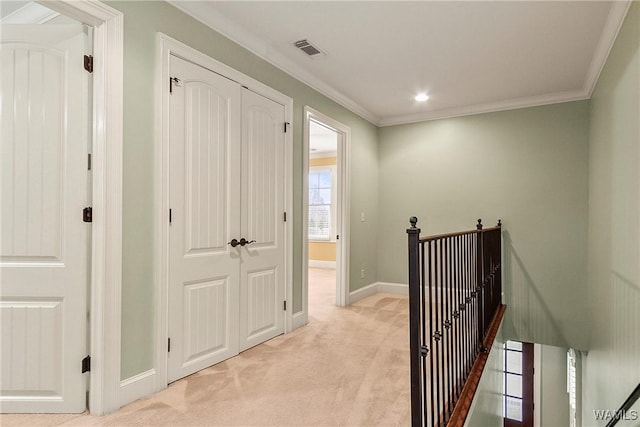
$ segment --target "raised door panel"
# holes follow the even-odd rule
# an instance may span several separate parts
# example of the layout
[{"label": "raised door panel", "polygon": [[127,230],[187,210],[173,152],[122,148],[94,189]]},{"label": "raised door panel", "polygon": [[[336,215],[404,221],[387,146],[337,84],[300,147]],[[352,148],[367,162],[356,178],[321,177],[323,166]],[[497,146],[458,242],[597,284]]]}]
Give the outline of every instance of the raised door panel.
[{"label": "raised door panel", "polygon": [[24,395],[35,395],[52,399],[62,399],[64,359],[62,346],[63,338],[63,307],[61,298],[46,300],[5,300],[0,302],[0,313],[2,325],[2,375],[0,382],[3,395],[18,398]]},{"label": "raised door panel", "polygon": [[28,43],[2,43],[2,111],[8,112],[12,117],[3,117],[2,130],[2,236],[1,253],[3,261],[19,261],[40,262],[60,261],[62,250],[64,204],[63,194],[65,190],[63,167],[65,144],[65,52],[57,49],[44,49],[39,45]]},{"label": "raised door panel", "polygon": [[254,242],[244,248],[241,269],[240,298],[240,346],[241,350],[254,346],[284,332],[284,223],[283,219],[284,207],[284,106],[243,88],[242,171],[242,237]]},{"label": "raised door panel", "polygon": [[[189,334],[184,336],[183,357],[186,365],[203,358],[212,356],[219,351],[225,351],[228,339],[227,334],[227,320],[230,316],[229,309],[226,303],[226,297],[229,291],[229,282],[227,277],[215,280],[210,280],[184,285],[184,318],[185,332]],[[219,308],[214,310],[211,308]]]},{"label": "raised door panel", "polygon": [[228,130],[224,124],[228,121],[229,100],[208,83],[197,81],[187,81],[184,86],[185,96],[185,118],[187,122],[185,128],[185,227],[185,252],[192,254],[215,250],[226,250],[227,235],[226,230],[227,219],[225,210],[227,198],[228,171],[226,167]]},{"label": "raised door panel", "polygon": [[169,236],[170,245],[169,298],[169,333],[171,341],[171,350],[169,354],[169,380],[173,381],[230,357],[238,353],[238,291],[240,254],[238,248],[233,248],[226,243],[234,237],[239,238],[239,213],[240,149],[239,145],[240,113],[240,88],[238,84],[190,62],[172,56],[170,66],[172,76],[179,79],[179,84],[174,84],[170,99],[170,203],[172,214]]}]

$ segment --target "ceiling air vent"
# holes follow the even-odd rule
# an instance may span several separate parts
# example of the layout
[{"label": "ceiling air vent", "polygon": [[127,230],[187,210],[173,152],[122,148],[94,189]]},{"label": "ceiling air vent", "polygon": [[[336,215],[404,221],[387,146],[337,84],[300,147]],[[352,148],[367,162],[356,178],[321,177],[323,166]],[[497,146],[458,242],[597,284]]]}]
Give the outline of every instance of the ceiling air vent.
[{"label": "ceiling air vent", "polygon": [[302,39],[304,40],[295,41],[294,46],[298,48],[308,55],[313,57],[314,56],[323,53],[319,49],[312,45],[307,39]]}]

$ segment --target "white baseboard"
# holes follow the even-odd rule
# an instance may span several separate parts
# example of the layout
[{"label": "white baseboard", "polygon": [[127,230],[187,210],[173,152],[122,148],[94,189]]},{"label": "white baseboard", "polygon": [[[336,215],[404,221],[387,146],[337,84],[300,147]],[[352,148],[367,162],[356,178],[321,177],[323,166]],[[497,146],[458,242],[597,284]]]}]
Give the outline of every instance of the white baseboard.
[{"label": "white baseboard", "polygon": [[121,381],[120,384],[120,405],[123,406],[134,401],[152,394],[156,392],[156,373],[154,368]]},{"label": "white baseboard", "polygon": [[348,305],[352,304],[365,298],[378,293],[377,282],[374,282],[355,291],[349,293],[348,301]]},{"label": "white baseboard", "polygon": [[377,286],[378,292],[385,293],[396,294],[401,295],[408,296],[408,284],[397,283],[381,282],[376,282]]},{"label": "white baseboard", "polygon": [[377,293],[387,293],[408,296],[408,285],[406,284],[383,282],[374,282],[349,294],[349,299],[348,303],[351,304]]},{"label": "white baseboard", "polygon": [[314,268],[336,269],[336,262],[334,261],[309,260],[308,260],[308,266]]},{"label": "white baseboard", "polygon": [[292,330],[294,330],[303,326],[306,324],[304,313],[303,311],[299,311],[299,312],[293,314],[292,319]]}]

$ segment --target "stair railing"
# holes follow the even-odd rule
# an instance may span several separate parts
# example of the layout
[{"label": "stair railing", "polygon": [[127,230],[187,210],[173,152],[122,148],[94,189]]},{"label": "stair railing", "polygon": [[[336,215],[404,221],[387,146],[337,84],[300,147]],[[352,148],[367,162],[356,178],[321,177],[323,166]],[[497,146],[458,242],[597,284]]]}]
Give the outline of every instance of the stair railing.
[{"label": "stair railing", "polygon": [[486,353],[485,340],[493,319],[501,305],[502,284],[501,279],[501,221],[493,228],[484,229],[480,219],[474,230],[421,238],[416,216],[410,220],[411,227],[407,229],[409,257],[409,304],[411,384],[411,415],[413,427],[447,425],[460,398],[475,361],[482,352]]}]

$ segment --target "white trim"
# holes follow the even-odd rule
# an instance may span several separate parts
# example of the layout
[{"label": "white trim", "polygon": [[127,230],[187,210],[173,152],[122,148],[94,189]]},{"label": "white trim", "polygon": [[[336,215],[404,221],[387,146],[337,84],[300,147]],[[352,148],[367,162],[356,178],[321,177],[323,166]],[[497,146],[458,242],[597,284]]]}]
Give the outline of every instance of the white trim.
[{"label": "white trim", "polygon": [[365,298],[378,293],[383,293],[408,296],[408,285],[406,284],[385,282],[375,282],[349,293],[349,304],[352,304]]},{"label": "white trim", "polygon": [[378,293],[378,288],[376,282],[375,282],[349,293],[348,301],[350,305],[359,301],[367,297],[374,295]]},{"label": "white trim", "polygon": [[53,10],[94,27],[93,118],[93,151],[92,158],[93,188],[93,212],[91,262],[90,351],[92,362],[90,377],[89,409],[92,415],[101,415],[120,408],[121,317],[122,233],[122,170],[123,122],[123,14],[98,0],[52,1],[41,2]]},{"label": "white trim", "polygon": [[408,284],[397,283],[381,282],[376,282],[377,288],[379,293],[385,293],[401,295],[408,296]]},{"label": "white trim", "polygon": [[304,313],[301,311],[294,313],[292,319],[292,330],[294,330],[306,325],[307,323]]},{"label": "white trim", "polygon": [[250,52],[322,94],[373,124],[377,125],[379,118],[368,110],[339,91],[307,71],[283,55],[269,47],[260,39],[254,36],[212,8],[205,2],[187,2],[172,0],[168,0],[168,3],[238,44]]},{"label": "white trim", "polygon": [[617,38],[619,32],[624,22],[627,13],[632,3],[632,0],[624,0],[622,1],[616,1],[611,3],[611,8],[590,65],[585,80],[584,89],[589,99],[592,96],[609,54]]},{"label": "white trim", "polygon": [[270,47],[263,41],[204,2],[184,2],[177,0],[167,0],[170,4],[223,35],[264,60],[372,123],[380,127],[485,113],[589,99],[592,93],[632,1],[626,0],[613,2],[607,19],[581,89],[507,100],[494,103],[486,103],[414,114],[382,117],[377,116],[339,91],[302,68],[293,61]]},{"label": "white trim", "polygon": [[309,265],[308,252],[308,245],[309,241],[305,226],[308,222],[308,195],[309,151],[310,119],[319,122],[326,127],[335,131],[338,135],[338,145],[336,154],[337,160],[338,181],[337,196],[339,201],[338,206],[340,212],[337,216],[336,234],[340,235],[340,239],[336,243],[336,274],[340,276],[336,278],[336,304],[340,306],[348,306],[349,289],[350,203],[350,170],[351,148],[351,128],[331,118],[308,106],[304,106],[303,133],[303,171],[303,199],[302,222],[303,226],[302,241],[302,309],[307,324],[308,320],[308,269]]},{"label": "white trim", "polygon": [[336,269],[336,261],[332,261],[314,260],[309,259],[308,262],[308,267],[315,268],[332,269]]},{"label": "white trim", "polygon": [[588,99],[589,95],[584,89],[579,90],[542,95],[508,100],[491,103],[479,104],[425,112],[415,114],[387,117],[380,120],[378,126],[381,127],[404,124],[466,116],[484,113],[496,112],[509,110],[554,104]]},{"label": "white trim", "polygon": [[149,395],[155,392],[156,382],[156,373],[154,369],[151,369],[121,381],[120,384],[120,405],[122,406]]},{"label": "white trim", "polygon": [[[156,193],[158,209],[155,216],[156,224],[156,263],[155,280],[156,302],[155,385],[155,390],[165,389],[167,385],[167,355],[166,346],[168,335],[168,279],[169,257],[168,236],[169,184],[168,180],[169,166],[169,134],[168,129],[169,93],[167,89],[170,56],[174,55],[197,64],[237,82],[250,90],[284,106],[285,122],[293,123],[293,100],[289,97],[238,71],[162,33],[157,33],[156,93],[156,139],[158,140],[156,180]],[[285,136],[285,207],[288,217],[285,226],[285,296],[288,301],[293,301],[292,281],[293,273],[293,139],[293,127],[289,126]],[[293,310],[286,310],[284,332],[288,334],[293,328]]]}]

